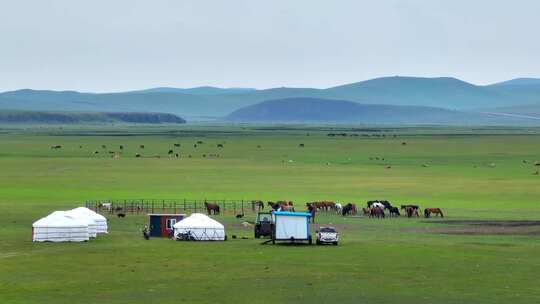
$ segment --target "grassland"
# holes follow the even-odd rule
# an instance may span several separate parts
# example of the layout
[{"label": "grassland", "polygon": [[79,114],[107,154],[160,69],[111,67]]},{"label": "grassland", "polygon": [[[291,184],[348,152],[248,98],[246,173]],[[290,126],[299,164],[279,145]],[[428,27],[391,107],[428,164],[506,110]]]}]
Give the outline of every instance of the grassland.
[{"label": "grassland", "polygon": [[[259,240],[232,240],[221,243],[182,243],[161,239],[143,240],[139,230],[147,218],[142,215],[119,219],[109,215],[111,234],[83,244],[33,244],[30,239],[31,223],[51,211],[79,206],[87,199],[161,198],[294,200],[299,205],[307,201],[326,199],[363,204],[368,199],[384,198],[396,202],[415,202],[424,207],[442,207],[448,216],[444,220],[534,220],[540,218],[540,180],[530,162],[540,159],[540,132],[536,129],[456,129],[434,128],[338,129],[328,126],[317,128],[275,128],[186,125],[179,127],[135,127],[1,128],[0,136],[0,303],[149,303],[205,302],[238,303],[248,302],[355,303],[536,303],[540,301],[540,292],[537,287],[540,270],[540,225],[503,233],[452,233],[450,225],[434,224],[432,220],[399,218],[379,221],[365,218],[344,218],[334,215],[321,215],[317,222],[337,225],[342,233],[342,244],[337,247],[299,246],[262,246]],[[251,230],[243,227],[231,214],[216,217],[226,225],[228,235],[251,236]],[[169,159],[166,155],[174,143],[181,143],[181,159]],[[125,146],[120,158],[111,158],[107,151],[118,150],[119,145]],[[330,132],[344,132],[360,136],[328,137]],[[199,139],[205,143],[196,148],[192,145]],[[62,145],[62,149],[50,149],[50,145]],[[220,158],[201,156],[218,153]],[[223,150],[215,147],[223,142]]]}]

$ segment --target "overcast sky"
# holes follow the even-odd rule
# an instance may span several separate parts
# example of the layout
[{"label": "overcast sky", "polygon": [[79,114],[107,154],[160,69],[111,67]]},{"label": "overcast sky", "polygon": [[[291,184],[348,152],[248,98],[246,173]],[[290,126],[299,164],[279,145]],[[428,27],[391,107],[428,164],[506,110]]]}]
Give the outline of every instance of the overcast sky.
[{"label": "overcast sky", "polygon": [[189,87],[207,85],[226,87],[251,87],[262,88],[286,86],[323,88],[383,76],[403,75],[426,76],[453,76],[477,84],[484,84],[517,77],[540,77],[540,0],[499,1],[487,0],[350,0],[242,0],[147,0],[143,1],[125,0],[68,0],[48,1],[0,0],[0,91],[24,88],[93,91],[118,91],[159,86]]}]

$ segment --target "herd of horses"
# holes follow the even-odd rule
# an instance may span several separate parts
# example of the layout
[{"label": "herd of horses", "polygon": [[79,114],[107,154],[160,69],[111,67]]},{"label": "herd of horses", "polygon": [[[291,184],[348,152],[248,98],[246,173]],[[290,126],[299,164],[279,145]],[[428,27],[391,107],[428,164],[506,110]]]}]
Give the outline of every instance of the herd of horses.
[{"label": "herd of horses", "polygon": [[[400,205],[400,208],[393,206],[388,200],[371,200],[366,203],[366,207],[362,208],[363,215],[373,218],[397,217],[401,215],[400,209],[409,218],[416,217],[420,217],[420,206],[412,204],[406,204]],[[334,212],[343,216],[354,215],[358,214],[357,204],[351,203],[342,204],[331,201],[306,202],[307,211],[312,214],[312,220],[314,221],[316,213],[321,211],[328,212]],[[273,202],[269,201],[267,204],[272,210],[279,211],[295,211],[293,201],[281,201]],[[424,217],[428,218],[434,215],[444,217],[443,211],[439,208],[424,208]],[[258,210],[264,210],[265,206],[264,202],[260,200],[252,201],[253,206],[258,208]]]}]

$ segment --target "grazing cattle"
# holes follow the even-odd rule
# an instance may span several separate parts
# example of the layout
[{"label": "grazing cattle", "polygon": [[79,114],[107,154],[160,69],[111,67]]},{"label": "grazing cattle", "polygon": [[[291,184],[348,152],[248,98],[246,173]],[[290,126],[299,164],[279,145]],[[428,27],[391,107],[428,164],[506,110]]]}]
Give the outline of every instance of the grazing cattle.
[{"label": "grazing cattle", "polygon": [[442,210],[439,208],[426,208],[424,211],[425,218],[427,218],[431,217],[431,213],[432,214],[440,215],[442,219],[444,216]]},{"label": "grazing cattle", "polygon": [[179,158],[179,153],[175,153],[175,158]]},{"label": "grazing cattle", "polygon": [[395,217],[400,216],[400,213],[398,208],[396,207],[390,206],[392,207],[388,208],[389,212],[389,216],[391,217]]},{"label": "grazing cattle", "polygon": [[63,147],[60,145],[55,145],[51,146],[51,149],[60,149]]},{"label": "grazing cattle", "polygon": [[224,147],[223,144],[217,144],[217,148],[223,148]]},{"label": "grazing cattle", "polygon": [[207,211],[208,216],[209,215],[213,214],[216,215],[220,213],[220,209],[219,205],[212,203],[205,202],[204,204]]},{"label": "grazing cattle", "polygon": [[401,210],[405,210],[408,207],[410,207],[417,210],[419,209],[419,206],[418,205],[404,204],[406,205],[401,205],[400,208]]},{"label": "grazing cattle", "polygon": [[99,154],[99,151],[95,150],[97,151],[92,152],[95,154]]},{"label": "grazing cattle", "polygon": [[145,147],[145,145],[139,145],[140,150],[141,149],[144,149]]},{"label": "grazing cattle", "polygon": [[126,216],[126,214],[124,213],[119,213],[116,215],[120,218],[125,218]]},{"label": "grazing cattle", "polygon": [[373,206],[370,210],[370,217],[385,218],[384,208]]},{"label": "grazing cattle", "polygon": [[180,143],[176,143],[175,142],[174,147],[180,147],[181,146]]}]

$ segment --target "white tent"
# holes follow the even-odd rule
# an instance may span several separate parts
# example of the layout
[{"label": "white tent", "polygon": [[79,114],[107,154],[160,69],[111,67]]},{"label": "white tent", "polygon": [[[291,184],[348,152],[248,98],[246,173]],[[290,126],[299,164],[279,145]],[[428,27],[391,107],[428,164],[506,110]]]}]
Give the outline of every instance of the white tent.
[{"label": "white tent", "polygon": [[225,240],[225,230],[223,225],[211,218],[203,214],[195,213],[190,216],[180,221],[173,225],[175,239],[188,240],[197,240],[201,241],[208,240]]},{"label": "white tent", "polygon": [[94,220],[86,216],[76,213],[69,211],[55,211],[50,215],[57,216],[64,216],[72,219],[81,221],[86,223],[88,227],[88,231],[89,237],[94,238],[97,236],[97,228],[96,224]]},{"label": "white tent", "polygon": [[32,228],[32,240],[35,242],[43,242],[47,241],[54,242],[80,242],[89,240],[88,225],[86,221],[74,219],[63,215],[62,213],[54,213],[33,223]]},{"label": "white tent", "polygon": [[96,226],[96,231],[98,234],[103,233],[108,233],[108,230],[107,219],[103,216],[87,208],[83,207],[79,207],[68,211],[71,213],[83,216],[85,216],[91,219],[95,222]]}]

